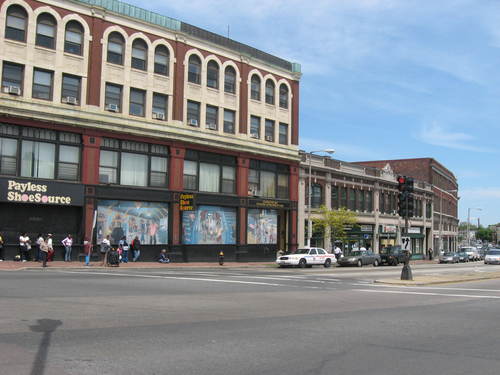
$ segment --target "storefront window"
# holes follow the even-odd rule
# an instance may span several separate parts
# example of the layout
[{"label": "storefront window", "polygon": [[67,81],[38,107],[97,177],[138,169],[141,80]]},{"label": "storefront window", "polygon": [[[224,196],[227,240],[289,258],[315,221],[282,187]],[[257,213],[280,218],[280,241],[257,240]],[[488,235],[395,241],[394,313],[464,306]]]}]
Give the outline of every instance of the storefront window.
[{"label": "storefront window", "polygon": [[278,198],[283,199],[288,199],[289,195],[289,191],[288,187],[289,183],[289,175],[285,174],[278,174]]},{"label": "storefront window", "polygon": [[373,195],[372,191],[367,191],[365,195],[366,205],[366,211],[368,212],[372,212],[373,210]]},{"label": "storefront window", "polygon": [[337,210],[339,207],[339,187],[337,186],[331,186],[331,205],[332,209]]},{"label": "storefront window", "polygon": [[219,192],[220,172],[220,166],[216,164],[200,163],[200,178],[199,191],[208,192]]},{"label": "storefront window", "polygon": [[341,187],[340,190],[340,207],[345,208],[347,208],[347,188],[343,187]]},{"label": "storefront window", "polygon": [[58,179],[76,181],[74,180],[78,180],[79,171],[79,167],[80,151],[78,147],[71,146],[61,145],[59,149],[58,177]]},{"label": "storefront window", "polygon": [[191,190],[196,190],[197,186],[197,162],[188,160],[184,160],[184,189]]},{"label": "storefront window", "polygon": [[120,171],[121,179],[121,184],[125,185],[142,186],[147,186],[148,156],[140,154],[125,153],[121,153],[121,167]]},{"label": "storefront window", "polygon": [[261,191],[261,196],[264,197],[268,198],[272,198],[276,197],[276,174],[272,172],[265,171],[261,171],[260,173]]},{"label": "storefront window", "polygon": [[311,187],[311,192],[312,190],[311,197],[311,207],[314,208],[318,208],[321,206],[322,202],[322,186],[318,184],[312,184]]},{"label": "storefront window", "polygon": [[55,145],[48,143],[29,141],[22,141],[22,151],[21,172],[21,176],[24,177],[46,178],[53,179],[54,177],[55,161]]},{"label": "storefront window", "polygon": [[236,243],[236,209],[232,208],[216,206],[207,206],[201,205],[194,211],[184,211],[182,214],[182,240],[183,244],[191,245],[198,244],[211,244],[230,245]]},{"label": "storefront window", "polygon": [[288,199],[288,166],[278,164],[256,161],[258,160],[251,160],[250,165],[249,174],[248,189],[249,195],[270,198]]},{"label": "storefront window", "polygon": [[365,206],[364,195],[365,197],[364,191],[360,190],[357,190],[357,209],[362,212],[365,211]]},{"label": "storefront window", "polygon": [[10,175],[15,176],[17,169],[17,140],[13,139],[5,138],[0,138],[0,174],[5,175]]},{"label": "storefront window", "polygon": [[349,189],[349,207],[348,205],[349,210],[354,211],[356,208],[356,191],[353,189]]},{"label": "storefront window", "polygon": [[278,240],[278,215],[276,210],[248,209],[247,232],[247,244],[276,244]]}]

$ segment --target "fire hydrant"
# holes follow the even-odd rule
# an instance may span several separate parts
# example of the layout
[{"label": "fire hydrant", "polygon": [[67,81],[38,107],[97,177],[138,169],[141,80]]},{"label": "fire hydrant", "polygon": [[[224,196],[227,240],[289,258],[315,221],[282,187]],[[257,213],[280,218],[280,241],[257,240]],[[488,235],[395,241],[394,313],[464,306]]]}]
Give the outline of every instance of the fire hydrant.
[{"label": "fire hydrant", "polygon": [[219,265],[221,265],[221,267],[224,263],[224,255],[223,251],[220,251],[219,254],[219,258],[218,256],[219,261]]}]

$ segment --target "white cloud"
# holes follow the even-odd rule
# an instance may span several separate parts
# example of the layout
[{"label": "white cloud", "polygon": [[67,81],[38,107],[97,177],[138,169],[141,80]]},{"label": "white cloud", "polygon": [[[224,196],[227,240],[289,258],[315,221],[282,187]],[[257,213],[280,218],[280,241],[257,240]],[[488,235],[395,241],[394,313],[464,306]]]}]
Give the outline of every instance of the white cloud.
[{"label": "white cloud", "polygon": [[477,145],[476,138],[466,133],[450,130],[434,122],[429,124],[424,124],[421,128],[419,132],[415,137],[423,142],[431,145],[467,151],[480,152],[495,152],[488,148]]}]

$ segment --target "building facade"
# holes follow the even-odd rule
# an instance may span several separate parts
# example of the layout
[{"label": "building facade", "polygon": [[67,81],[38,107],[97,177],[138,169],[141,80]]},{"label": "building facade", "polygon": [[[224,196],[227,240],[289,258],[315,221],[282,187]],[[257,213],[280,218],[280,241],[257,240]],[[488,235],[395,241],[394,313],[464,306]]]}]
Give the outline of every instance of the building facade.
[{"label": "building facade", "polygon": [[0,0],[1,89],[0,94],[0,231],[7,240],[7,252],[15,253],[19,234],[53,233],[57,244],[68,233],[75,235],[77,245],[87,240],[97,244],[108,234],[114,244],[124,236],[130,241],[136,236],[142,241],[144,259],[152,259],[161,248],[167,248],[173,257],[186,261],[215,259],[220,250],[225,250],[226,259],[272,259],[278,247],[292,250],[296,247],[299,157],[298,152],[298,119],[300,66],[245,45],[171,18],[113,0],[38,1],[26,0]]},{"label": "building facade", "polygon": [[433,250],[456,251],[458,247],[458,227],[459,223],[458,214],[458,183],[456,178],[453,173],[437,161],[431,158],[419,158],[415,159],[387,160],[362,162],[357,163],[357,164],[379,168],[383,168],[389,166],[396,174],[408,176],[426,182],[432,186],[434,211],[433,216]]},{"label": "building facade", "polygon": [[[362,166],[354,163],[349,163],[327,157],[302,153],[302,160],[299,178],[299,212],[298,237],[300,246],[305,246],[307,242],[309,163],[311,161],[311,218],[320,217],[319,209],[323,204],[326,208],[335,210],[344,207],[356,214],[357,224],[347,229],[347,240],[342,241],[343,252],[348,255],[350,251],[363,247],[379,252],[381,248],[400,243],[401,236],[411,237],[413,257],[417,259],[422,258],[432,246],[433,220],[433,194],[431,185],[423,181],[415,181],[415,217],[410,218],[408,232],[405,232],[405,220],[397,215],[398,188],[397,175],[389,168],[382,169]],[[313,232],[311,244],[331,250],[334,243],[339,240],[330,237],[328,233]]]}]

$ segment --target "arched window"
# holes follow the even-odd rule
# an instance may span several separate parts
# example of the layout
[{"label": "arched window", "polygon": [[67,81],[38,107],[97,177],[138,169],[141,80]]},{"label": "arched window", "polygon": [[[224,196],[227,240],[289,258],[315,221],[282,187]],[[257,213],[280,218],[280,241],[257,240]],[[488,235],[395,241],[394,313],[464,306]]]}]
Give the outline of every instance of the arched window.
[{"label": "arched window", "polygon": [[113,32],[109,35],[108,42],[107,61],[116,64],[123,65],[124,47],[125,41],[123,37],[119,32]]},{"label": "arched window", "polygon": [[155,50],[154,71],[155,73],[167,76],[169,75],[169,52],[167,48],[163,45],[159,45]]},{"label": "arched window", "polygon": [[275,86],[274,82],[270,79],[269,78],[266,82],[265,95],[265,101],[267,104],[271,104],[274,105],[275,101]]},{"label": "arched window", "polygon": [[28,16],[24,8],[18,5],[13,5],[8,8],[7,12],[7,16],[5,34],[5,38],[19,41],[24,42],[26,41],[26,32]]},{"label": "arched window", "polygon": [[225,70],[224,79],[224,91],[228,93],[236,93],[236,73],[235,69],[231,66],[227,66]]},{"label": "arched window", "polygon": [[132,45],[132,57],[131,64],[132,68],[143,70],[147,70],[147,59],[148,47],[146,43],[141,39],[135,39]]},{"label": "arched window", "polygon": [[280,92],[279,102],[279,106],[282,108],[286,109],[288,108],[288,104],[289,92],[288,88],[285,84],[281,84],[280,87],[279,94]]},{"label": "arched window", "polygon": [[47,13],[42,13],[44,14],[39,15],[37,20],[36,39],[36,45],[48,48],[54,49],[55,47],[56,26],[56,22],[55,18],[51,15]]},{"label": "arched window", "polygon": [[196,55],[191,55],[189,59],[188,70],[188,82],[199,84],[201,83],[201,62],[200,58]]},{"label": "arched window", "polygon": [[261,81],[259,77],[255,74],[254,74],[251,79],[251,99],[258,100],[260,100],[261,96]]},{"label": "arched window", "polygon": [[79,22],[75,21],[69,21],[66,25],[65,36],[64,51],[68,53],[79,55],[83,55],[83,50],[84,30],[82,26]]},{"label": "arched window", "polygon": [[218,89],[219,85],[219,65],[214,61],[212,60],[208,62],[207,69],[207,86],[213,88]]}]

